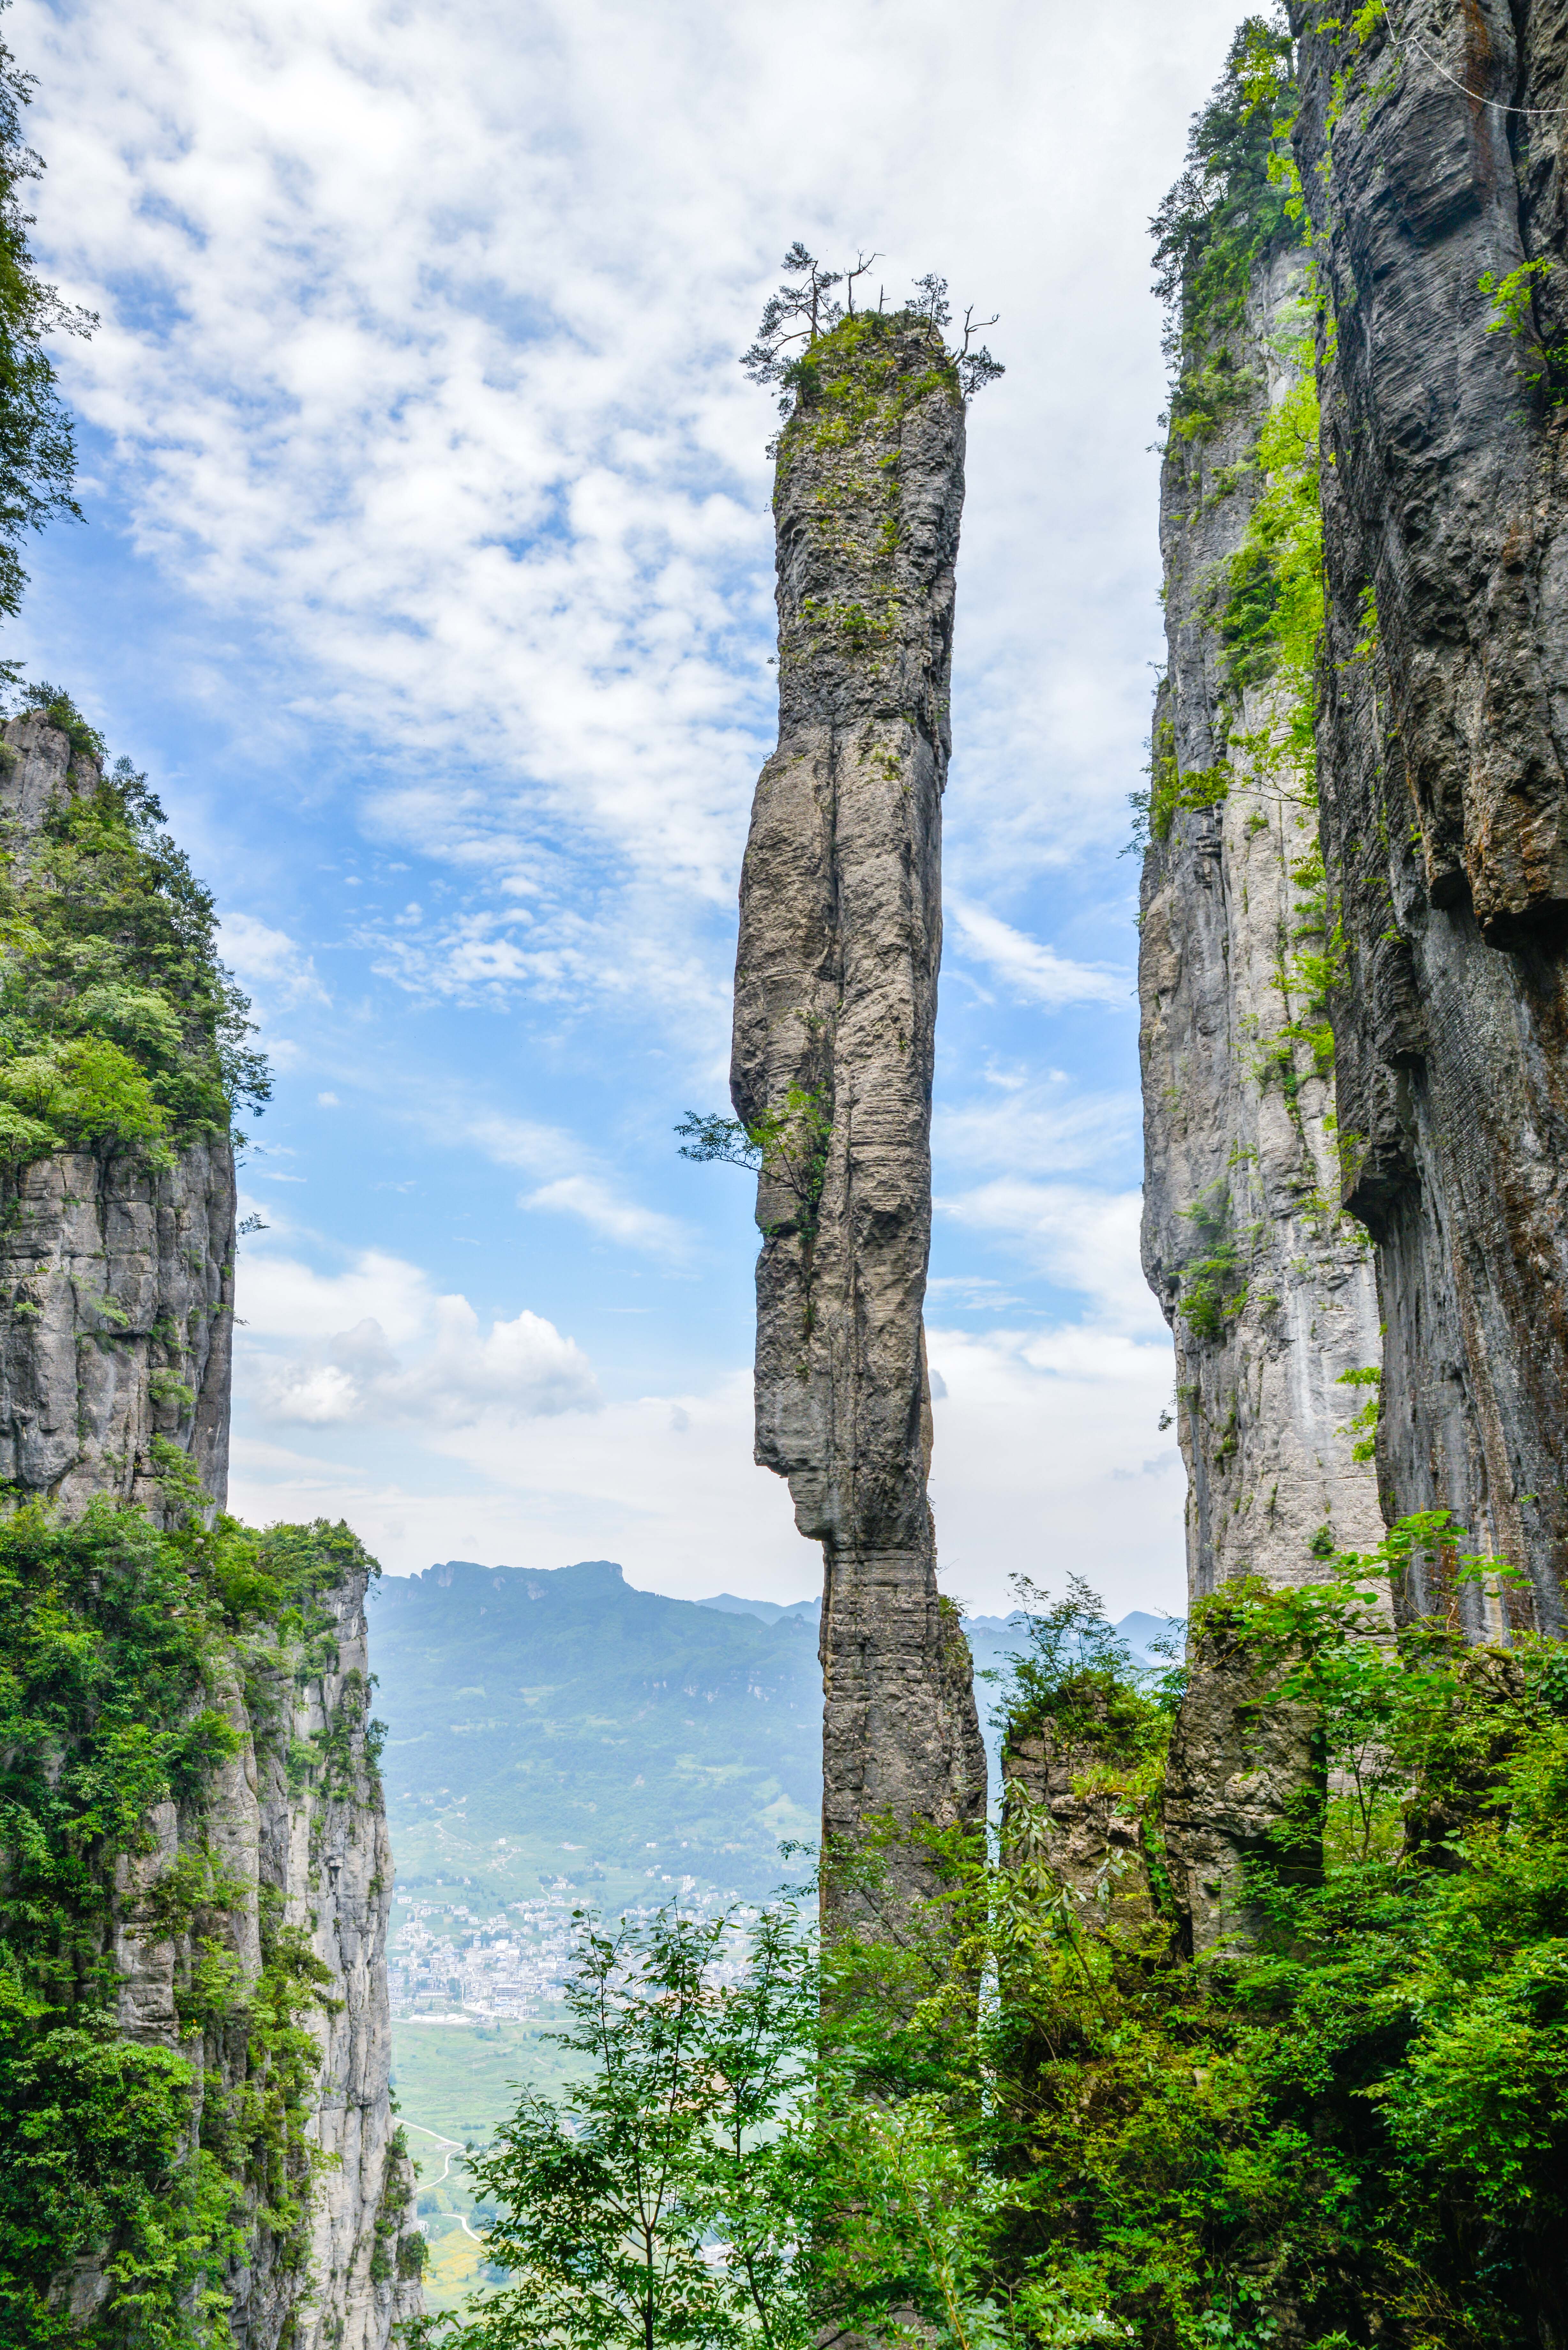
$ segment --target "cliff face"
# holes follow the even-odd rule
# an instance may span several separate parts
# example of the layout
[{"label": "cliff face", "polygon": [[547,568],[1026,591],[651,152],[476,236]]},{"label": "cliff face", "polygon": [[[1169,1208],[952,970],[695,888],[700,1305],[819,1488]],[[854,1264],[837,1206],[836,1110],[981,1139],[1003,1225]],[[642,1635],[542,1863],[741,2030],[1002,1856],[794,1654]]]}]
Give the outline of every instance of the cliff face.
[{"label": "cliff face", "polygon": [[[986,1780],[966,1642],[939,1602],[927,1480],[932,1430],[921,1321],[931,1219],[929,1138],[938,967],[940,951],[940,810],[948,758],[953,583],[962,494],[963,408],[938,337],[917,321],[849,320],[818,346],[779,446],[777,485],[780,737],[758,783],[742,878],[732,1084],[737,1115],[760,1144],[756,1459],[788,1479],[800,1532],[824,1545],[824,1844],[854,1836],[871,1814],[948,1824],[983,1816]],[[923,1883],[912,1853],[893,1864]]]},{"label": "cliff face", "polygon": [[[46,1497],[74,1512],[97,1492],[163,1513],[170,1449],[186,1456],[204,1490],[221,1504],[226,1494],[235,1224],[234,1158],[226,1139],[187,1147],[170,1168],[154,1171],[136,1151],[62,1153],[0,1169],[0,1479],[19,1497]],[[74,751],[67,735],[36,713],[10,722],[0,733],[0,821],[12,858],[26,863],[49,808],[97,791],[101,779],[97,760]]]},{"label": "cliff face", "polygon": [[[1324,857],[1347,951],[1334,1008],[1347,1203],[1373,1234],[1386,1334],[1377,1462],[1387,1513],[1449,1506],[1482,1550],[1522,1566],[1534,1596],[1507,1607],[1560,1632],[1568,1529],[1568,1014],[1563,953],[1568,935],[1568,456],[1561,110],[1567,100],[1563,10],[1471,0],[1459,12],[1419,5],[1334,47],[1307,9],[1296,9],[1303,101],[1294,136],[1327,304],[1322,335],[1324,546],[1329,598],[1319,731]],[[1504,1602],[1473,1585],[1455,1596],[1442,1563],[1417,1570],[1404,1601],[1416,1608],[1457,1603],[1473,1633],[1502,1631]]]},{"label": "cliff face", "polygon": [[1283,748],[1283,690],[1274,679],[1237,680],[1222,631],[1228,583],[1262,486],[1256,452],[1261,423],[1298,385],[1292,352],[1304,322],[1303,255],[1289,250],[1264,265],[1250,295],[1235,373],[1249,386],[1210,435],[1172,436],[1162,475],[1161,521],[1169,660],[1155,716],[1153,829],[1142,880],[1139,976],[1146,1156],[1143,1263],[1176,1339],[1178,1431],[1189,1475],[1187,1529],[1189,1597],[1200,1598],[1235,1573],[1293,1583],[1314,1571],[1313,1544],[1365,1548],[1381,1537],[1375,1477],[1347,1430],[1363,1398],[1341,1375],[1379,1366],[1378,1309],[1366,1236],[1340,1210],[1333,1064],[1312,1024],[1311,981],[1300,972],[1303,951],[1321,949],[1324,918],[1309,779]]},{"label": "cliff face", "polygon": [[[120,1859],[113,1898],[120,2025],[138,2043],[182,2049],[196,2065],[196,2111],[220,2137],[244,2095],[265,2096],[280,2068],[244,2026],[252,2007],[292,2004],[317,2051],[298,2081],[306,2111],[294,2187],[306,2210],[297,2226],[279,2226],[275,2181],[242,2175],[245,2251],[223,2280],[235,2339],[251,2350],[293,2342],[303,2350],[384,2350],[397,2324],[422,2308],[412,2211],[414,2169],[393,2126],[389,2103],[390,2028],[384,1952],[392,1883],[391,1856],[372,1748],[368,1747],[367,1564],[348,1543],[338,1573],[315,1595],[308,1636],[275,1651],[242,1641],[219,1663],[208,1692],[233,1730],[235,1749],[192,1799],[154,1807],[152,1851]],[[228,1901],[200,1909],[168,1931],[168,1887],[197,1853],[234,1888]],[[197,1977],[213,1941],[231,1957],[237,1982],[218,2012],[202,2007]],[[76,2302],[85,2310],[106,2293],[102,2266],[93,2261],[79,2272]],[[281,2170],[287,2163],[286,2142],[271,2149]]]},{"label": "cliff face", "polygon": [[[1366,1233],[1341,1211],[1332,1064],[1310,1024],[1310,982],[1298,972],[1303,947],[1319,951],[1324,922],[1309,778],[1282,748],[1284,696],[1274,679],[1234,680],[1221,628],[1227,584],[1262,485],[1254,452],[1261,422],[1299,383],[1290,349],[1304,321],[1303,255],[1288,251],[1264,266],[1251,292],[1236,374],[1251,382],[1212,435],[1171,439],[1160,486],[1168,664],[1154,719],[1154,833],[1145,862],[1137,972],[1145,1124],[1144,1268],[1176,1338],[1176,1419],[1187,1471],[1187,1592],[1199,1599],[1233,1574],[1297,1583],[1315,1570],[1311,1544],[1368,1547],[1383,1534],[1375,1479],[1347,1432],[1362,1399],[1339,1378],[1380,1364],[1376,1285]],[[1213,806],[1181,806],[1220,791]]]},{"label": "cliff face", "polygon": [[[188,2085],[195,2132],[181,2158],[221,2174],[243,2251],[208,2251],[175,2294],[214,2293],[245,2350],[384,2350],[395,2322],[420,2308],[411,2168],[392,2130],[385,1942],[392,1866],[368,1717],[365,1593],[369,1564],[349,1536],[316,1530],[297,1575],[276,1569],[301,1548],[275,1529],[261,1567],[232,1568],[224,1534],[197,1540],[193,1527],[226,1492],[235,1237],[234,1161],[227,1139],[209,1136],[171,1149],[154,1133],[151,1149],[119,1140],[8,1160],[0,1181],[0,1468],[13,1503],[46,1503],[59,1534],[22,1534],[5,1568],[6,1672],[20,1686],[5,1734],[7,1815],[53,1819],[46,1842],[73,1851],[75,1772],[100,1813],[132,1739],[169,1749],[163,1793],[122,1835],[90,1834],[67,1894],[22,1839],[0,1855],[6,1943],[44,1987],[43,2045],[90,2010],[131,2048],[167,2053],[166,2079]],[[97,757],[38,712],[5,727],[0,823],[22,959],[71,951],[88,967],[69,994],[78,1011],[96,983],[109,1032],[168,1043],[169,1016],[116,965],[120,917],[43,937],[38,889],[69,898],[75,858],[109,855],[147,883],[121,814],[109,806],[98,831],[62,836],[61,809],[96,807],[103,779]],[[136,1066],[75,1029],[47,1063],[36,1047],[38,998],[6,972],[8,1033],[4,1113],[34,1148],[42,1119],[91,1126],[113,1084],[120,1118],[147,1120]],[[46,2302],[113,2326],[111,2280],[140,2255],[110,2167],[76,2235],[61,2222],[70,2266],[43,2286]],[[94,1659],[94,1701],[79,1713],[26,1674],[34,1658],[35,1606],[47,1588]],[[178,1671],[130,1673],[121,1595],[150,1577],[162,1593],[152,1617],[208,1627]],[[81,1947],[107,1954],[109,1990],[61,1989],[28,1932],[56,1909]],[[91,1506],[99,1498],[135,1505],[195,1548],[119,1550]],[[1,2258],[0,2300],[24,2289]],[[145,2189],[179,2196],[175,2173]]]},{"label": "cliff face", "polygon": [[[1290,638],[1292,580],[1316,598],[1315,411],[1306,257],[1283,222],[1248,258],[1241,289],[1229,303],[1214,298],[1199,258],[1186,261],[1176,395],[1161,484],[1161,535],[1168,658],[1155,712],[1140,920],[1139,983],[1145,1136],[1144,1266],[1176,1341],[1176,1421],[1188,1476],[1187,1565],[1191,1602],[1248,1575],[1279,1586],[1314,1579],[1332,1551],[1372,1549],[1384,1533],[1366,1424],[1383,1357],[1375,1274],[1367,1234],[1342,1207],[1334,1054],[1326,998],[1335,947],[1317,839],[1310,665]],[[1169,1881],[1187,1949],[1198,1952],[1246,1939],[1245,1869],[1262,1856],[1293,1866],[1300,1805],[1315,1781],[1311,1724],[1297,1710],[1270,1705],[1248,1661],[1218,1634],[1194,1637],[1188,1692],[1172,1741],[1162,1822]]]}]

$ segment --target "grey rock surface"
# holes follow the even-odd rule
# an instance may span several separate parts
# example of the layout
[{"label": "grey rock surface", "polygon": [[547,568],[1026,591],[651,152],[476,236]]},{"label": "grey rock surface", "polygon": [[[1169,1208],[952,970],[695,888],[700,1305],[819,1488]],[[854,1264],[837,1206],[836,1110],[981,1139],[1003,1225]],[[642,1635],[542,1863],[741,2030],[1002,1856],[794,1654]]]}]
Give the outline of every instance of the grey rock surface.
[{"label": "grey rock surface", "polygon": [[[245,2259],[227,2278],[235,2340],[246,2350],[386,2350],[395,2323],[420,2311],[421,2296],[408,2258],[413,2169],[393,2137],[385,1942],[393,1873],[379,1783],[365,1753],[369,1678],[362,1570],[328,1596],[336,1628],[329,1658],[236,1659],[214,1696],[241,1742],[198,1806],[156,1806],[150,1849],[120,1863],[113,1903],[119,2023],[129,2035],[196,2054],[212,2095],[241,2087],[244,2051],[219,2033],[195,2048],[181,2024],[175,1992],[191,1974],[192,1933],[169,1938],[150,1922],[150,1898],[182,1858],[208,1851],[242,1892],[234,1905],[202,1910],[251,1986],[262,1972],[264,1928],[301,1930],[326,1972],[320,1999],[304,2012],[323,2056],[307,2135],[322,2153],[307,2270],[284,2263],[265,2226],[253,2217]],[[167,1170],[149,1170],[132,1153],[67,1153],[0,1172],[0,1471],[14,1498],[46,1500],[69,1517],[105,1493],[165,1522],[168,1460],[155,1457],[155,1439],[184,1454],[214,1503],[226,1500],[236,1243],[234,1166],[227,1141],[188,1148]],[[0,802],[7,850],[20,859],[53,801],[98,788],[99,768],[36,713],[5,726]],[[85,2322],[106,2296],[102,2267],[89,2260],[68,2282],[68,2300]],[[290,1775],[287,1754],[332,1733],[342,1768]]]},{"label": "grey rock surface", "polygon": [[[188,1149],[171,1170],[151,1171],[131,1152],[65,1154],[0,1172],[0,1481],[19,1496],[47,1498],[74,1513],[97,1492],[163,1513],[163,1489],[152,1449],[155,1437],[189,1455],[205,1490],[221,1504],[226,1494],[235,1240],[234,1171],[229,1143],[214,1140]],[[69,739],[37,713],[9,722],[0,736],[11,757],[0,759],[0,813],[11,853],[23,859],[43,816],[55,800],[97,789],[99,771],[89,756],[73,759]]]},{"label": "grey rock surface", "polygon": [[[1320,1576],[1326,1551],[1372,1549],[1384,1532],[1374,1467],[1356,1459],[1354,1422],[1368,1391],[1340,1379],[1382,1365],[1379,1310],[1371,1247],[1365,1230],[1342,1208],[1334,1072],[1293,1024],[1311,1030],[1295,957],[1303,945],[1322,951],[1325,920],[1310,782],[1282,753],[1286,708],[1276,682],[1240,684],[1228,674],[1220,622],[1227,578],[1262,485],[1253,454],[1267,408],[1290,393],[1306,319],[1304,256],[1292,248],[1267,255],[1255,274],[1235,355],[1241,389],[1211,437],[1171,435],[1161,479],[1161,521],[1168,660],[1156,708],[1154,749],[1182,778],[1223,771],[1227,788],[1215,806],[1177,808],[1166,840],[1151,839],[1142,875],[1139,971],[1145,1141],[1144,1268],[1174,1334],[1178,1434],[1188,1474],[1187,1565],[1191,1602],[1248,1575],[1280,1586]],[[1251,1918],[1241,1890],[1247,1860],[1270,1853],[1303,1793],[1313,1760],[1305,1727],[1293,1711],[1274,1719],[1244,1666],[1204,1640],[1194,1645],[1163,1805],[1167,1864],[1188,1947],[1199,1950],[1244,1937]]]},{"label": "grey rock surface", "polygon": [[1187,1953],[1246,1948],[1261,1923],[1247,1879],[1248,1866],[1262,1863],[1281,1881],[1311,1881],[1322,1869],[1321,1819],[1325,1782],[1312,1710],[1279,1696],[1283,1664],[1266,1668],[1220,1621],[1193,1645],[1189,1682],[1169,1746],[1162,1808],[1166,1867]]},{"label": "grey rock surface", "polygon": [[[237,1732],[238,1749],[195,1803],[157,1807],[151,1850],[120,1865],[114,1924],[121,2025],[130,2036],[182,2048],[200,2063],[203,2097],[225,2097],[244,2086],[244,2040],[212,2028],[198,2041],[181,2033],[176,1994],[189,1984],[197,1936],[191,1929],[171,1937],[157,1921],[156,1889],[184,1853],[206,1850],[241,1895],[224,1907],[202,1911],[200,1927],[233,1954],[242,1987],[258,1982],[267,1945],[280,1934],[298,1933],[326,1972],[300,2015],[319,2047],[320,2070],[306,2135],[324,2160],[316,2187],[308,2266],[303,2272],[252,2209],[244,2258],[226,2277],[235,2340],[249,2349],[385,2350],[396,2324],[421,2312],[422,2298],[410,2260],[413,2168],[395,2133],[389,2101],[391,2037],[384,1953],[393,1871],[379,1780],[365,1745],[369,1695],[363,1569],[327,1594],[330,1656],[289,1649],[272,1662],[262,1647],[234,1664],[226,1687],[211,1691]],[[318,1758],[301,1780],[300,1753]]]},{"label": "grey rock surface", "polygon": [[[927,1480],[932,1429],[921,1324],[930,1228],[929,1119],[940,923],[940,809],[948,761],[954,572],[963,488],[964,411],[933,337],[903,325],[825,359],[780,438],[776,494],[781,734],[758,783],[742,883],[732,1086],[737,1114],[751,1128],[783,1119],[780,1147],[765,1159],[758,1193],[756,1459],[788,1480],[799,1530],[824,1546],[824,1841],[855,1837],[871,1814],[947,1825],[984,1815],[985,1770],[966,1645],[955,1617],[939,1603]],[[912,1854],[900,1863],[912,1891],[926,1881]]]},{"label": "grey rock surface", "polygon": [[1002,1744],[1002,1769],[1005,1798],[1002,1846],[1003,1863],[1014,1866],[1026,1859],[1042,1865],[1054,1883],[1071,1891],[1082,1915],[1097,1925],[1111,1924],[1125,1931],[1153,1915],[1139,1804],[1135,1796],[1119,1791],[1106,1769],[1105,1745],[1088,1735],[1070,1741],[1050,1721],[1012,1731]]},{"label": "grey rock surface", "polygon": [[[1240,1573],[1290,1585],[1320,1571],[1311,1545],[1370,1548],[1383,1533],[1373,1467],[1356,1461],[1350,1427],[1365,1392],[1336,1384],[1344,1372],[1380,1366],[1379,1312],[1367,1235],[1341,1207],[1334,1073],[1321,1070],[1311,1045],[1281,1034],[1302,1009],[1291,972],[1291,950],[1313,921],[1314,812],[1297,779],[1231,742],[1278,732],[1277,690],[1266,684],[1227,693],[1214,583],[1241,543],[1259,484],[1245,472],[1266,404],[1291,383],[1282,340],[1303,323],[1303,260],[1289,251],[1265,267],[1250,304],[1248,348],[1257,389],[1234,405],[1213,439],[1173,440],[1163,469],[1161,518],[1169,663],[1156,711],[1157,756],[1163,731],[1183,776],[1229,762],[1230,787],[1218,806],[1176,812],[1167,841],[1151,840],[1142,878],[1139,973],[1145,1139],[1144,1267],[1175,1338],[1177,1430],[1189,1475],[1187,1536],[1189,1599],[1198,1600]],[[1193,1306],[1199,1267],[1230,1251],[1235,1271],[1210,1278],[1214,1312]]]},{"label": "grey rock surface", "polygon": [[[1499,1637],[1511,1617],[1561,1633],[1568,1535],[1568,423],[1560,364],[1528,380],[1568,328],[1563,265],[1565,188],[1555,114],[1567,101],[1568,17],[1561,5],[1523,9],[1477,0],[1459,11],[1417,0],[1343,56],[1299,7],[1303,103],[1294,135],[1334,332],[1321,344],[1329,617],[1319,729],[1323,854],[1349,948],[1347,981],[1334,1007],[1348,1203],[1374,1235],[1386,1338],[1378,1461],[1386,1513],[1450,1507],[1480,1552],[1517,1562],[1533,1588],[1522,1605],[1483,1585],[1456,1588],[1450,1555],[1419,1563],[1402,1604],[1458,1609],[1472,1633]],[[1537,263],[1556,271],[1527,281],[1523,334],[1490,331],[1497,314],[1478,281]]]}]

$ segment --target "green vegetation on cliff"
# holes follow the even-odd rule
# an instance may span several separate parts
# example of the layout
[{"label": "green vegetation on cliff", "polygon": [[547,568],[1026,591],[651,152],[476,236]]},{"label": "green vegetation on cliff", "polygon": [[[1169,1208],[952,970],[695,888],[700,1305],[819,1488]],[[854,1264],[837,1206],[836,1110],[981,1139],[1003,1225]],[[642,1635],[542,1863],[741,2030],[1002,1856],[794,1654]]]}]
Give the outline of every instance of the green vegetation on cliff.
[{"label": "green vegetation on cliff", "polygon": [[271,1090],[265,1057],[250,1045],[249,1004],[216,956],[214,900],[164,829],[161,806],[125,758],[103,775],[104,744],[58,689],[29,688],[29,706],[68,738],[77,788],[56,797],[36,834],[0,833],[0,1158],[16,1163],[69,1149],[132,1149],[156,1167],[193,1140],[227,1135],[240,1104],[261,1105]]},{"label": "green vegetation on cliff", "polygon": [[[561,2109],[530,2099],[479,2173],[499,2210],[492,2243],[513,2266],[508,2289],[470,2318],[474,2350],[506,2350],[547,2306],[565,2350],[682,2343],[806,2345],[826,2326],[969,2350],[1052,2350],[1117,2341],[1147,2349],[1462,2350],[1558,2338],[1568,2186],[1568,1646],[1521,1637],[1509,1648],[1469,1648],[1446,1616],[1389,1633],[1376,1594],[1426,1551],[1457,1588],[1461,1538],[1441,1513],[1401,1523],[1375,1555],[1341,1557],[1307,1590],[1232,1586],[1201,1610],[1196,1637],[1240,1642],[1282,1699],[1314,1710],[1321,1765],[1272,1851],[1249,1866],[1245,1918],[1199,1962],[1186,1957],[1161,1859],[1162,1756],[1183,1676],[1136,1677],[1081,1588],[1039,1615],[1019,1680],[1019,1723],[1079,1752],[1099,1726],[1100,1750],[1076,1783],[1080,1798],[1108,1793],[1141,1821],[1141,1845],[1089,1878],[1054,1871],[1028,1799],[1015,1800],[1000,1864],[950,1838],[941,1920],[883,1945],[842,1936],[822,1960],[823,2022],[779,1954],[785,1919],[765,1918],[751,1971],[727,1983],[701,1962],[719,1948],[711,1928],[673,1924],[610,1942],[586,1929],[574,1996],[579,2051],[596,2068]],[[751,2085],[765,2129],[731,2136],[726,2101]]]},{"label": "green vegetation on cliff", "polygon": [[[286,1742],[292,1694],[336,1659],[335,1622],[319,1596],[366,1561],[345,1526],[279,1526],[256,1535],[230,1519],[160,1534],[140,1513],[101,1503],[69,1525],[30,1505],[0,1523],[0,2345],[6,2350],[70,2342],[163,2350],[226,2340],[224,2272],[270,2241],[286,2270],[304,2261],[316,2156],[306,2137],[318,2057],[306,2019],[330,1980],[299,1926],[284,1920],[277,1895],[261,1888],[259,1974],[244,1964],[243,1918],[255,1890],[233,1879],[224,1864],[218,1778],[251,1735]],[[120,2016],[126,1959],[172,1941],[176,2046]],[[74,2263],[97,2267],[105,2289],[84,2330],[59,2288]],[[342,1756],[290,1753],[290,1768],[342,1777]],[[157,1838],[155,1807],[172,1804],[179,1822],[178,1853]],[[364,1689],[337,1739],[363,1727]]]},{"label": "green vegetation on cliff", "polygon": [[[59,400],[54,367],[43,344],[57,334],[87,335],[98,322],[92,315],[66,304],[38,276],[26,237],[33,217],[23,209],[26,182],[38,178],[44,166],[22,137],[22,110],[30,101],[34,78],[19,70],[10,49],[0,41],[0,613],[16,613],[26,581],[19,556],[24,536],[57,514],[79,515],[71,493],[76,468],[72,420]],[[15,677],[16,670],[0,663],[0,675]]]},{"label": "green vegetation on cliff", "polygon": [[1156,289],[1167,308],[1166,351],[1173,366],[1168,426],[1175,440],[1206,439],[1238,397],[1254,384],[1243,350],[1247,306],[1258,265],[1270,253],[1304,242],[1302,210],[1288,175],[1289,120],[1294,114],[1293,46],[1288,33],[1269,18],[1251,15],[1238,27],[1220,79],[1208,103],[1192,119],[1185,167],[1154,217]]}]

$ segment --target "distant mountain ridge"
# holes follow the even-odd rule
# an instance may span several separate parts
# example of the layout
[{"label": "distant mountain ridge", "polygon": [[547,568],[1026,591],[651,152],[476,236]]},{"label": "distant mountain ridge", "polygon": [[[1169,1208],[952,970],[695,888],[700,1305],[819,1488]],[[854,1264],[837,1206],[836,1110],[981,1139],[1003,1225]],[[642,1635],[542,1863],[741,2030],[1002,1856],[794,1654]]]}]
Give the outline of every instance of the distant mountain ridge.
[{"label": "distant mountain ridge", "polygon": [[383,1578],[371,1602],[378,1711],[389,1725],[383,1768],[403,1891],[469,1882],[507,1898],[536,1889],[541,1876],[597,1887],[607,1871],[657,1883],[684,1872],[723,1891],[763,1892],[779,1879],[778,1843],[816,1835],[820,1681],[812,1627],[788,1616],[774,1625],[631,1588],[617,1563],[599,1560],[537,1571],[452,1559],[409,1578]]},{"label": "distant mountain ridge", "polygon": [[[820,1798],[821,1684],[815,1635],[820,1602],[750,1601],[729,1592],[698,1603],[635,1589],[618,1563],[597,1559],[546,1570],[452,1559],[408,1578],[383,1577],[370,1599],[378,1711],[389,1725],[383,1768],[402,1892],[427,1898],[437,1885],[511,1898],[559,1880],[627,1898],[633,1883],[662,1888],[686,1876],[714,1892],[762,1893],[781,1877],[780,1842],[815,1840]],[[978,1673],[1002,1676],[1023,1621],[1017,1615],[967,1619]],[[1138,1613],[1118,1627],[1140,1659],[1164,1623]],[[1000,1677],[979,1689],[982,1721],[997,1708]],[[995,1797],[996,1730],[987,1725]]]},{"label": "distant mountain ridge", "polygon": [[774,1624],[787,1616],[815,1625],[820,1622],[821,1602],[819,1597],[787,1604],[745,1598],[728,1593],[722,1593],[694,1603],[699,1606],[722,1613],[749,1615],[766,1624]]}]

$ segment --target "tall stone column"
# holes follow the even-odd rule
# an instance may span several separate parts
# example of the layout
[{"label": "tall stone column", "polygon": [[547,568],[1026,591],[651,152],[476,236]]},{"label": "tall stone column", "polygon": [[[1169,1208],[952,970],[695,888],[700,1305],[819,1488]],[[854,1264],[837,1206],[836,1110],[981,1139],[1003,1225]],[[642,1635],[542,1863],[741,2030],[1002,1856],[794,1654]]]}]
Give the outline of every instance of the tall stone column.
[{"label": "tall stone column", "polygon": [[[954,1608],[939,1598],[928,1483],[932,1429],[922,1324],[930,1226],[929,1124],[940,922],[940,810],[947,767],[955,565],[963,488],[964,411],[955,367],[933,327],[905,314],[848,318],[814,344],[778,444],[776,489],[780,734],[757,785],[741,891],[732,1088],[738,1117],[765,1141],[758,1192],[756,1460],[788,1480],[800,1533],[824,1545],[824,1897],[830,1919],[865,1915],[869,1898],[834,1887],[831,1853],[877,1820],[945,1826],[983,1818],[986,1776],[968,1648]],[[935,1882],[918,1843],[897,1842],[887,1857],[893,1898],[917,1898]]]}]

